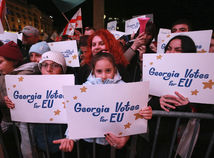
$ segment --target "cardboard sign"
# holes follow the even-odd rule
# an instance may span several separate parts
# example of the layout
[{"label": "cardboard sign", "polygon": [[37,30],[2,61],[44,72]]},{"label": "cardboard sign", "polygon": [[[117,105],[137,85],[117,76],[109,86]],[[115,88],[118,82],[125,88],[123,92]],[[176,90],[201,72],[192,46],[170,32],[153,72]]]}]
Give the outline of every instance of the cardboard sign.
[{"label": "cardboard sign", "polygon": [[0,34],[0,40],[5,44],[11,41],[15,42],[16,44],[17,42],[18,37],[16,33],[8,32],[2,32],[4,33]]},{"label": "cardboard sign", "polygon": [[124,32],[116,31],[110,31],[114,36],[117,40],[118,39],[122,36],[126,34]]},{"label": "cardboard sign", "polygon": [[137,82],[135,83],[114,84],[96,85],[67,86],[63,86],[63,92],[65,97],[66,107],[68,119],[68,135],[70,139],[89,138],[103,137],[107,132],[111,132],[117,136],[123,136],[135,134],[144,133],[147,131],[147,120],[143,119],[139,114],[140,109],[145,106],[147,106],[148,98],[149,86],[149,82]]},{"label": "cardboard sign", "polygon": [[161,31],[160,32],[158,35],[157,52],[158,53],[164,53],[164,51],[165,47],[170,40],[171,39],[176,36],[179,35],[185,35],[190,37],[194,42],[197,48],[197,52],[202,53],[207,53],[209,50],[212,33],[212,30],[204,30],[202,31],[194,31],[188,32],[172,33],[168,33]]},{"label": "cardboard sign", "polygon": [[112,22],[108,22],[107,25],[107,30],[112,31],[116,31],[117,23],[117,21],[110,21]]},{"label": "cardboard sign", "polygon": [[214,73],[213,69],[214,65],[214,54],[212,53],[169,53],[165,54],[143,54],[143,81],[150,81],[150,95],[160,96],[170,94],[175,96],[174,92],[177,91],[184,96],[188,98],[190,102],[201,103],[214,104]]},{"label": "cardboard sign", "polygon": [[140,24],[138,18],[145,18],[147,17],[151,19],[152,22],[153,20],[153,14],[147,14],[145,15],[137,16],[133,18],[126,21],[125,22],[125,33],[127,34],[131,34],[136,33],[140,26]]},{"label": "cardboard sign", "polygon": [[68,40],[70,41],[66,41],[54,42],[48,43],[49,47],[50,47],[51,51],[56,51],[61,52],[64,56],[66,61],[66,65],[72,67],[79,67],[79,58],[77,46],[76,40]]},{"label": "cardboard sign", "polygon": [[11,114],[12,121],[28,122],[39,123],[67,123],[64,98],[62,89],[62,85],[74,85],[74,75],[6,75],[6,82],[7,92],[8,96],[15,105],[15,108],[10,110]]}]

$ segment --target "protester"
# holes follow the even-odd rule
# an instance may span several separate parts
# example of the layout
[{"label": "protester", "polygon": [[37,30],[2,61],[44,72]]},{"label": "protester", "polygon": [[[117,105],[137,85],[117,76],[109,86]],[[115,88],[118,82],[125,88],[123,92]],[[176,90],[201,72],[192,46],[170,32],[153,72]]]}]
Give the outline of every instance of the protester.
[{"label": "protester", "polygon": [[156,28],[153,22],[147,22],[145,32],[140,33],[134,40],[134,42],[128,42],[128,48],[125,52],[124,55],[126,58],[130,63],[128,66],[127,70],[130,74],[131,77],[132,75],[131,81],[140,81],[142,78],[142,71],[141,66],[142,54],[145,53],[155,53],[151,48],[150,46],[154,37],[156,33]]},{"label": "protester", "polygon": [[[59,146],[52,143],[53,140],[58,139],[62,137],[61,133],[65,133],[66,125],[58,124],[33,124],[33,131],[34,137],[36,142],[35,142],[38,149],[40,151],[47,157],[46,152],[46,150],[48,145],[49,152],[51,158],[60,158],[62,154],[59,150]],[[65,59],[62,53],[58,52],[56,52],[48,51],[43,54],[41,59],[39,62],[39,68],[41,72],[42,75],[48,75],[65,74],[67,69]],[[15,104],[11,102],[11,101],[8,97],[4,97],[8,108],[12,109],[15,108]],[[47,140],[47,143],[46,140],[45,135],[44,133],[44,129],[46,130]],[[47,144],[47,146],[46,147],[46,142]]]},{"label": "protester", "polygon": [[93,34],[93,32],[94,34],[96,30],[95,29],[95,28],[87,26],[88,27],[85,27],[84,31],[84,35],[89,35],[89,36]]},{"label": "protester", "polygon": [[187,32],[192,31],[192,25],[190,21],[186,19],[179,19],[173,23],[171,27],[171,31],[172,33]]},{"label": "protester", "polygon": [[[84,84],[90,85],[105,84],[122,84],[125,82],[123,81],[122,81],[121,77],[117,69],[117,65],[115,61],[113,56],[109,53],[102,52],[98,52],[97,54],[93,56],[91,61],[92,71],[86,82]],[[127,149],[123,148],[129,139],[129,136],[117,137],[114,134],[110,133],[106,133],[104,138],[97,138],[96,141],[96,156],[99,157],[104,157],[108,158],[110,155],[110,145],[116,148],[122,150],[117,150],[117,156],[115,157],[124,157],[127,153]],[[93,139],[88,138],[90,139],[85,139],[82,141],[80,141],[80,145],[83,145],[84,147],[82,150],[81,154],[83,154],[82,157],[87,157],[87,153],[91,158],[92,156],[92,150],[90,150],[93,146]],[[59,149],[66,151],[72,151],[73,145],[74,144],[73,140],[69,139],[65,138],[67,139],[62,139],[54,141],[54,143],[58,144],[59,142],[60,146]],[[146,108],[141,109],[139,113],[141,115],[146,119],[151,119],[152,115],[152,111],[151,107],[144,107]]]},{"label": "protester", "polygon": [[[188,99],[178,92],[175,92],[174,95],[170,94],[159,97],[157,97],[153,96],[149,103],[152,107],[152,109],[159,110],[164,110],[168,112],[170,111],[191,112],[192,110],[192,106]],[[172,138],[176,119],[172,118],[163,118],[161,121],[159,131],[159,136],[157,141],[156,148],[155,157],[167,157],[168,155],[171,144],[170,145]],[[165,53],[196,53],[196,46],[191,38],[187,36],[182,35],[178,35],[178,36],[173,37],[167,44],[165,48]],[[156,127],[157,119],[153,119],[149,121],[150,137],[152,143],[154,138]],[[186,122],[182,122],[180,127],[184,124]],[[175,154],[175,151],[173,151],[173,154]]]},{"label": "protester", "polygon": [[38,29],[32,26],[25,26],[20,33],[22,33],[22,41],[18,40],[18,44],[22,52],[25,62],[28,62],[29,56],[28,58],[28,53],[31,46],[36,43],[39,42],[40,38],[39,36],[40,34]]},{"label": "protester", "polygon": [[[18,153],[15,151],[19,148],[18,147],[14,147],[15,144],[13,144],[15,139],[14,137],[14,132],[12,126],[13,123],[11,121],[10,112],[6,105],[5,101],[3,97],[7,95],[6,90],[5,79],[5,75],[10,74],[14,75],[33,74],[37,74],[39,73],[38,69],[37,64],[28,64],[21,65],[23,60],[23,57],[21,52],[17,44],[12,41],[0,47],[0,74],[1,72],[0,81],[1,90],[0,93],[1,100],[0,104],[1,110],[3,116],[1,124],[1,129],[2,127],[4,141],[6,146],[9,157],[17,157]],[[29,137],[27,125],[26,123],[18,122],[17,121],[16,126],[19,128],[18,133],[20,130],[21,140],[21,149],[23,157],[24,158],[30,158],[32,157],[32,153],[31,148]],[[14,139],[11,143],[7,141],[11,139]]]},{"label": "protester", "polygon": [[42,54],[48,51],[50,51],[50,49],[47,43],[48,42],[43,41],[42,42],[38,42],[38,43],[32,45],[29,51],[30,61],[33,62],[39,63],[39,62],[41,58]]},{"label": "protester", "polygon": [[88,42],[88,50],[84,55],[84,60],[81,61],[81,66],[77,71],[75,74],[76,85],[77,84],[83,84],[87,79],[91,71],[90,66],[91,58],[98,52],[102,50],[106,51],[106,53],[110,53],[114,56],[117,66],[117,68],[122,77],[123,80],[125,81],[129,81],[129,76],[127,72],[126,71],[126,66],[128,65],[128,61],[125,59],[122,48],[118,41],[115,38],[108,30],[104,29],[99,29],[101,30],[98,30],[93,34],[89,37]]}]

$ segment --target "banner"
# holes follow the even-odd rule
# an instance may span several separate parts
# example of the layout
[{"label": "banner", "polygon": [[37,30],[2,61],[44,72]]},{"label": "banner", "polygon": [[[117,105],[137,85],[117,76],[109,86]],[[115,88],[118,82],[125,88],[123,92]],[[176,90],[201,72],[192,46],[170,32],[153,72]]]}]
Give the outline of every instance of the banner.
[{"label": "banner", "polygon": [[178,35],[185,35],[190,37],[194,42],[197,48],[197,52],[201,53],[205,53],[209,52],[210,43],[212,34],[212,30],[194,31],[188,32],[170,33],[164,32],[163,30],[158,34],[157,53],[164,53],[165,46],[166,46],[169,41],[169,40]]},{"label": "banner", "polygon": [[17,33],[7,32],[2,32],[4,33],[0,34],[0,40],[5,44],[11,41],[15,42],[16,43],[17,43],[17,39],[18,39]]},{"label": "banner", "polygon": [[125,33],[120,31],[110,31],[114,36],[117,40],[122,36],[126,34]]},{"label": "banner", "polygon": [[79,58],[77,46],[76,40],[68,40],[68,41],[52,42],[48,43],[49,47],[50,47],[51,51],[56,51],[61,52],[64,56],[66,61],[66,65],[72,67],[79,67]]},{"label": "banner", "polygon": [[68,120],[68,134],[70,139],[89,138],[103,137],[107,132],[111,132],[117,136],[123,136],[144,133],[147,131],[147,120],[143,119],[139,112],[141,108],[147,106],[149,89],[149,82],[137,82],[135,83],[114,84],[96,85],[85,85],[67,86],[63,86],[63,92],[65,97],[66,107],[67,112]]},{"label": "banner", "polygon": [[214,54],[212,53],[169,53],[165,54],[143,54],[143,81],[150,81],[150,95],[160,96],[170,94],[175,96],[174,92],[177,91],[184,96],[188,98],[190,102],[201,103],[214,104],[214,73],[213,69],[214,63]]},{"label": "banner", "polygon": [[116,31],[117,25],[117,21],[110,21],[112,22],[108,22],[107,25],[107,30],[112,31]]},{"label": "banner", "polygon": [[74,75],[6,75],[6,80],[7,94],[11,101],[15,104],[15,108],[10,110],[12,120],[22,122],[45,123],[67,123],[67,119],[66,115],[64,97],[62,89],[62,85],[74,85]]}]

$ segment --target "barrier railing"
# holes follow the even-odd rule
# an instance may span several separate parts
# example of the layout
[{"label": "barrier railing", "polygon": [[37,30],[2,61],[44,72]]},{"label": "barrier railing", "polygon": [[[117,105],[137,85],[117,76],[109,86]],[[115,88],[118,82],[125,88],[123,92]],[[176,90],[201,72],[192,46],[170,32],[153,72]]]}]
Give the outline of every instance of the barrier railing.
[{"label": "barrier railing", "polygon": [[[150,155],[151,158],[157,157],[155,155],[157,147],[160,125],[162,118],[175,118],[174,132],[173,132],[170,144],[170,148],[168,152],[168,158],[174,157],[173,156],[173,148],[174,150],[177,134],[177,132],[182,119],[196,119],[196,123],[189,148],[187,156],[187,158],[191,157],[191,149],[194,143],[194,139],[201,120],[211,120],[212,122],[211,126],[213,127],[211,133],[213,134],[210,138],[210,142],[206,145],[208,145],[206,153],[204,153],[204,158],[208,158],[211,157],[211,153],[213,149],[214,139],[214,114],[205,113],[201,113],[179,112],[167,112],[163,111],[153,110],[153,119],[157,119],[156,126],[154,133],[154,135],[152,143],[152,147]],[[127,157],[131,158],[135,158],[138,152],[136,149],[136,143],[138,138],[137,134],[136,136],[132,136],[129,144]],[[5,143],[3,139],[3,133],[1,129],[0,130],[0,157],[3,158],[9,158],[5,145]],[[34,137],[28,125],[28,129],[29,133],[31,146],[33,153],[32,158],[36,158],[40,157],[34,143]],[[13,124],[14,128],[15,141],[16,141],[18,152],[17,158],[22,158],[22,157],[19,140],[18,137],[17,130],[15,130],[15,124]],[[50,153],[47,142],[47,132],[45,128],[44,127],[43,131],[46,142],[46,154],[42,155],[42,157],[44,157],[51,158]],[[76,156],[74,157],[80,158],[81,153],[78,140],[75,144],[76,146],[75,151],[76,149]],[[116,148],[115,150],[112,146],[111,151],[110,158],[116,158],[115,153]],[[93,158],[96,158],[96,153],[95,140],[93,143]],[[67,157],[62,151],[61,157],[63,158]],[[61,132],[61,133],[63,137],[63,133]]]}]

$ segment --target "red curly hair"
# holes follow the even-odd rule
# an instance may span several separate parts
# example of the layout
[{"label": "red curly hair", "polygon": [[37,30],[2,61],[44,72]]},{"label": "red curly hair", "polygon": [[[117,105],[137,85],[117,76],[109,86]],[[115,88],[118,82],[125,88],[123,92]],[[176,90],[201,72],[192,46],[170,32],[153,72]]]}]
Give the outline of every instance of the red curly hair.
[{"label": "red curly hair", "polygon": [[95,36],[99,36],[102,39],[106,46],[106,50],[108,50],[113,56],[115,60],[116,64],[120,64],[124,66],[127,66],[128,64],[128,62],[125,57],[124,54],[122,47],[118,41],[115,38],[108,30],[104,29],[99,29],[101,30],[98,30],[89,37],[88,42],[88,51],[84,54],[84,58],[81,64],[83,65],[86,64],[90,65],[92,56],[92,49],[91,51],[92,45],[92,41]]}]

